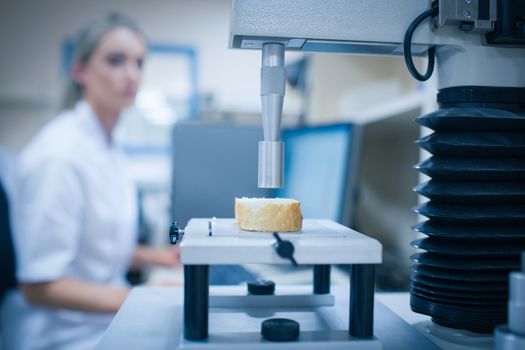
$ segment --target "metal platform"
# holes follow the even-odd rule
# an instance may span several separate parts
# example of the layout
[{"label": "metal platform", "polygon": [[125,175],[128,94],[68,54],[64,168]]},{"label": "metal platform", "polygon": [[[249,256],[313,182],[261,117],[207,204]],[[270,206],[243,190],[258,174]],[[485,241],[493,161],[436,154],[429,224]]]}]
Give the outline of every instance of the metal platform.
[{"label": "metal platform", "polygon": [[[275,239],[272,233],[244,231],[239,229],[234,219],[191,219],[186,228],[186,232],[181,244],[181,262],[186,265],[241,264],[261,263],[266,264],[290,264],[290,261],[279,256],[274,249]],[[302,231],[290,233],[280,233],[281,238],[292,242],[295,248],[294,257],[298,264],[381,264],[381,245],[378,241],[330,220],[322,220],[304,219]]]}]

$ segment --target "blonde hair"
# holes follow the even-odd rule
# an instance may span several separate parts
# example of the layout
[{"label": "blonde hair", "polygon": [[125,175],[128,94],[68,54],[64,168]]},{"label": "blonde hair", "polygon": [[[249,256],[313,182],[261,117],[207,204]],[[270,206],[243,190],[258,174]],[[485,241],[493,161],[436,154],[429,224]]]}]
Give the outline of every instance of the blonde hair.
[{"label": "blonde hair", "polygon": [[[83,64],[87,63],[105,35],[115,28],[120,27],[128,28],[141,36],[146,41],[146,37],[141,29],[133,20],[126,16],[118,13],[111,13],[104,17],[96,20],[80,31],[75,43],[74,55],[72,64],[77,63]],[[72,66],[68,72],[66,88],[62,105],[62,109],[71,109],[83,97],[84,87],[76,81],[73,75]]]}]

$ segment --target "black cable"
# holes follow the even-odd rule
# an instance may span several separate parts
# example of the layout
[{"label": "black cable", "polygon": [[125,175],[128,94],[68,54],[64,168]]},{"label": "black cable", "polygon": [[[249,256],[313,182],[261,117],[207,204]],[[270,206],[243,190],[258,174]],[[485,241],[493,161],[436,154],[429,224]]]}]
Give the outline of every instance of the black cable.
[{"label": "black cable", "polygon": [[435,59],[435,48],[431,47],[428,51],[428,65],[426,73],[422,75],[418,72],[413,62],[412,57],[412,51],[411,49],[412,39],[415,29],[418,27],[420,23],[428,17],[432,17],[438,15],[439,9],[436,2],[432,4],[432,7],[421,14],[411,23],[406,32],[404,38],[404,56],[407,68],[411,75],[416,79],[421,81],[425,81],[429,79],[432,74],[434,69]]}]

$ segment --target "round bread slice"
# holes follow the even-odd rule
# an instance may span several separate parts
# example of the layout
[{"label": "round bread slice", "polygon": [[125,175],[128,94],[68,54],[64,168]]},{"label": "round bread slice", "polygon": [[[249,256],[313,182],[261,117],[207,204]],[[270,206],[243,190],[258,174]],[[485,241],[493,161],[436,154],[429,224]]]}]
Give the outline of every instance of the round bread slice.
[{"label": "round bread slice", "polygon": [[303,217],[300,208],[300,202],[294,199],[282,198],[244,198],[235,198],[235,215],[236,221],[240,229],[249,231],[280,232],[289,232],[301,230]]}]

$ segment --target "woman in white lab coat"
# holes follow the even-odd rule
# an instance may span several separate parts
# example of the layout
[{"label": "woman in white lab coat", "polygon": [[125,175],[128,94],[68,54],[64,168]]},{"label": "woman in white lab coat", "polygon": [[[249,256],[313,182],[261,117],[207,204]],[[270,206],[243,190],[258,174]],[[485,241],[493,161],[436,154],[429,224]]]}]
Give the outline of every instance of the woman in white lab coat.
[{"label": "woman in white lab coat", "polygon": [[178,263],[177,251],[168,249],[157,251],[136,245],[137,206],[135,189],[125,166],[123,155],[113,141],[112,133],[122,110],[132,104],[140,82],[143,62],[147,49],[144,35],[132,21],[120,15],[112,15],[94,23],[82,32],[77,44],[73,69],[73,84],[68,96],[70,107],[44,127],[19,156],[17,194],[15,202],[15,241],[19,290],[7,294],[3,310],[3,337],[7,350],[64,349],[92,349],[129,292],[124,275],[130,266],[158,265],[173,266]]}]

